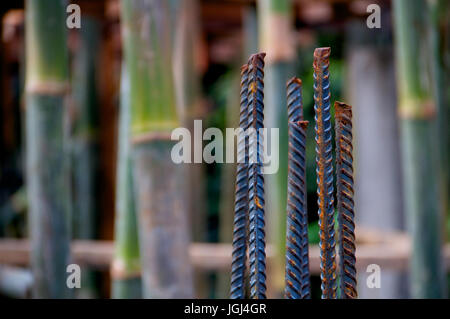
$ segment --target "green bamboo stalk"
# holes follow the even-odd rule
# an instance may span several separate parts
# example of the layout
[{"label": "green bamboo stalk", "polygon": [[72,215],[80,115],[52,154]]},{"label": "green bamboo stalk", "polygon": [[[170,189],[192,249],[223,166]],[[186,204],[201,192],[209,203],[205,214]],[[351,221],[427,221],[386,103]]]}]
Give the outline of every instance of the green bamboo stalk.
[{"label": "green bamboo stalk", "polygon": [[[449,103],[450,103],[449,74],[450,68],[446,65],[444,55],[445,55],[446,37],[449,38],[450,12],[450,5],[448,1],[444,0],[428,1],[427,3],[430,9],[431,31],[432,70],[433,92],[436,103],[438,123],[438,132],[441,141],[440,158],[440,165],[439,169],[441,178],[440,191],[441,205],[444,221],[448,218],[449,209],[450,187],[449,163],[450,159],[449,155],[449,135],[448,124],[450,112]],[[445,238],[446,223],[443,223],[444,236]]]},{"label": "green bamboo stalk", "polygon": [[136,210],[133,195],[133,189],[132,166],[130,152],[130,108],[129,99],[130,85],[128,75],[124,66],[122,67],[121,82],[120,109],[119,114],[119,125],[118,148],[116,195],[115,240],[115,254],[111,274],[113,280],[112,287],[112,297],[117,299],[136,298],[142,298],[141,270],[140,261],[138,232]]},{"label": "green bamboo stalk", "polygon": [[189,225],[183,197],[182,183],[183,167],[174,163],[171,159],[171,150],[175,142],[170,140],[171,130],[179,126],[175,103],[175,98],[172,69],[172,53],[171,22],[168,2],[161,0],[122,0],[122,29],[125,61],[130,80],[131,133],[135,200],[137,207],[143,283],[143,294],[145,298],[188,298],[193,296],[192,269],[189,260]]},{"label": "green bamboo stalk", "polygon": [[[83,19],[83,26],[79,31],[79,46],[74,54],[72,86],[73,102],[71,106],[71,146],[71,163],[73,183],[73,205],[74,213],[72,217],[74,225],[73,226],[74,238],[83,239],[96,239],[96,234],[98,203],[98,162],[99,158],[98,145],[99,106],[98,102],[96,81],[97,77],[98,53],[100,38],[100,24],[95,18],[85,15]],[[97,294],[95,282],[95,273],[89,269],[82,272],[81,289],[78,295],[83,298],[94,298]]]},{"label": "green bamboo stalk", "polygon": [[275,292],[280,295],[284,289],[285,236],[286,218],[285,212],[287,199],[287,171],[288,137],[286,105],[286,81],[294,75],[292,69],[295,52],[292,36],[292,0],[258,0],[259,43],[261,51],[266,52],[265,93],[265,99],[266,127],[271,128],[279,128],[280,147],[279,152],[279,171],[275,174],[266,176],[267,190],[267,204],[269,213],[268,232],[269,241],[275,244],[276,250],[275,261],[271,276]]},{"label": "green bamboo stalk", "polygon": [[68,89],[68,59],[66,17],[66,1],[42,0],[26,0],[26,100],[27,176],[29,209],[31,232],[31,262],[35,283],[33,289],[34,296],[40,298],[70,298],[71,293],[66,284],[66,269],[70,259],[69,243],[70,239],[69,221],[70,211],[70,192],[67,150],[65,148],[63,122],[65,109],[64,102]]},{"label": "green bamboo stalk", "polygon": [[440,206],[438,188],[440,184],[438,173],[439,162],[438,151],[440,140],[436,133],[437,122],[436,115],[436,108],[431,92],[429,70],[431,58],[428,54],[429,44],[429,23],[426,4],[423,0],[408,1],[404,0],[395,0],[394,5],[394,15],[398,94],[398,106],[401,119],[401,132],[403,180],[407,224],[412,240],[410,271],[411,297],[416,298],[444,298],[444,276],[441,252],[442,243]]},{"label": "green bamboo stalk", "polygon": [[[144,136],[150,132],[169,132],[174,128],[180,126],[176,111],[173,78],[171,74],[172,66],[171,54],[172,42],[168,4],[159,0],[127,0],[122,2],[123,36],[124,43],[125,61],[130,78],[131,88],[130,92],[131,104],[131,128],[133,137]],[[160,17],[157,12],[164,15]]]}]

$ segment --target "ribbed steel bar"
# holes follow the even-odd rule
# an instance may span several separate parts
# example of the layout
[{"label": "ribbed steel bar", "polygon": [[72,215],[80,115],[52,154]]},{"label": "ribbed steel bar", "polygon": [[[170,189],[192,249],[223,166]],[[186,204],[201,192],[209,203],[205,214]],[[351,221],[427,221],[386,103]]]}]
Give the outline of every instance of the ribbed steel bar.
[{"label": "ribbed steel bar", "polygon": [[313,64],[314,72],[314,99],[316,142],[316,164],[318,204],[320,247],[321,261],[322,299],[335,299],[337,287],[336,284],[336,263],[334,219],[333,178],[332,151],[332,138],[331,125],[330,102],[329,61],[330,51],[330,47],[318,48],[314,51],[314,60]]},{"label": "ribbed steel bar", "polygon": [[296,77],[292,77],[287,83],[287,102],[288,122],[298,122],[303,120],[303,114],[302,91],[302,80]]},{"label": "ribbed steel bar", "polygon": [[288,117],[289,143],[288,168],[288,188],[287,211],[286,248],[285,292],[285,297],[291,299],[310,298],[310,288],[308,250],[308,231],[307,227],[308,223],[307,213],[306,190],[306,133],[308,121],[303,121],[303,112],[301,88],[301,80],[297,78],[292,78],[287,84]]},{"label": "ribbed steel bar", "polygon": [[249,248],[250,270],[250,297],[254,299],[262,299],[266,298],[266,265],[265,240],[264,183],[264,178],[262,173],[263,163],[263,137],[262,133],[264,116],[263,92],[264,84],[263,80],[264,74],[264,61],[265,53],[260,53],[251,56],[249,62],[248,119],[249,127],[253,130],[249,137],[249,218]]},{"label": "ribbed steel bar", "polygon": [[340,102],[335,102],[336,163],[337,207],[338,212],[339,250],[340,297],[346,299],[357,298],[356,283],[355,233],[354,212],[354,204],[353,197],[354,193],[353,186],[353,158],[352,153],[353,149],[352,142],[352,110],[351,106]]},{"label": "ribbed steel bar", "polygon": [[[235,202],[233,237],[232,265],[231,278],[231,284],[230,297],[233,299],[240,299],[245,298],[245,278],[246,266],[247,244],[248,212],[249,208],[248,195],[248,138],[242,131],[238,138],[238,144],[237,148],[238,158],[236,177]],[[240,121],[239,125],[243,132],[248,128],[248,65],[246,64],[241,69],[240,96]]]}]

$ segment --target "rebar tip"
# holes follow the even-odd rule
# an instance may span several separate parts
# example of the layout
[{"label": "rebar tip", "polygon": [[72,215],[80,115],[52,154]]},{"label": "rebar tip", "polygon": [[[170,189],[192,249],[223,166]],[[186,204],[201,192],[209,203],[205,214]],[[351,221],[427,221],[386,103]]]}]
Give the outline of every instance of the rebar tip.
[{"label": "rebar tip", "polygon": [[346,114],[351,117],[352,113],[352,106],[347,104],[343,102],[335,101],[334,105],[335,109],[335,116],[339,116],[342,114]]},{"label": "rebar tip", "polygon": [[317,58],[328,58],[330,56],[331,48],[329,47],[322,47],[320,48],[316,48],[314,52],[314,57]]},{"label": "rebar tip", "polygon": [[261,53],[257,53],[250,55],[248,62],[249,63],[250,63],[255,59],[264,59],[266,55],[266,53],[264,52],[259,52]]},{"label": "rebar tip", "polygon": [[302,92],[301,94],[302,86],[302,82],[298,77],[293,77],[288,81],[286,85],[287,93],[287,100],[288,120],[291,122],[295,122],[303,120],[303,113]]},{"label": "rebar tip", "polygon": [[320,69],[329,64],[329,58],[331,50],[330,47],[324,47],[320,48],[316,48],[314,52],[313,67],[315,71],[315,72],[319,72]]},{"label": "rebar tip", "polygon": [[299,85],[302,85],[302,81],[301,79],[294,76],[295,77],[293,77],[286,82],[286,86],[288,86],[293,83],[295,83]]},{"label": "rebar tip", "polygon": [[257,54],[259,58],[264,59],[266,55],[266,53],[265,52],[261,52]]},{"label": "rebar tip", "polygon": [[343,102],[337,101],[335,101],[334,105],[336,110],[339,109],[345,110],[347,109],[351,110],[353,108],[350,105]]},{"label": "rebar tip", "polygon": [[303,120],[301,121],[296,122],[296,124],[302,128],[302,129],[306,130],[308,126],[309,122],[310,121]]}]

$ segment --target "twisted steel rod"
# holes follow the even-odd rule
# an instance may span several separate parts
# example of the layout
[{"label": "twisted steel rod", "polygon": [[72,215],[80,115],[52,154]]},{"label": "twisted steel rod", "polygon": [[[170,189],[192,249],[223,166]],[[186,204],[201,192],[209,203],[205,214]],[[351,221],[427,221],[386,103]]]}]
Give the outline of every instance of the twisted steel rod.
[{"label": "twisted steel rod", "polygon": [[308,223],[306,197],[307,192],[306,187],[306,132],[308,121],[303,121],[303,111],[301,89],[301,80],[297,78],[292,78],[287,84],[289,146],[288,169],[288,189],[287,212],[286,255],[285,288],[285,297],[289,299],[310,298],[309,262],[308,257],[308,231],[307,227]]},{"label": "twisted steel rod", "polygon": [[301,79],[294,77],[287,82],[287,104],[288,118],[288,122],[298,122],[303,120],[303,114],[302,91],[302,83]]},{"label": "twisted steel rod", "polygon": [[351,106],[340,102],[335,102],[335,121],[336,143],[336,161],[337,193],[337,201],[339,230],[339,252],[340,298],[347,299],[357,298],[356,281],[355,235],[354,232],[355,227],[354,218],[354,203],[353,198],[354,192],[353,187],[352,124],[352,110]]},{"label": "twisted steel rod", "polygon": [[321,262],[321,278],[322,282],[321,286],[323,299],[336,299],[336,263],[334,219],[333,178],[332,153],[332,142],[330,106],[329,58],[330,54],[330,47],[325,48],[317,48],[314,52],[314,60],[313,64],[314,72],[314,100],[316,141],[317,185],[318,203],[319,227]]},{"label": "twisted steel rod", "polygon": [[238,136],[238,144],[237,148],[238,158],[236,177],[235,200],[234,220],[233,231],[231,284],[230,295],[232,299],[241,299],[245,297],[245,276],[246,266],[247,244],[247,235],[248,213],[249,208],[248,195],[248,138],[244,132],[248,126],[248,64],[241,67],[240,98],[240,121],[239,126],[241,130]]},{"label": "twisted steel rod", "polygon": [[254,299],[262,299],[266,298],[266,265],[265,240],[264,185],[264,178],[262,173],[263,163],[263,139],[262,132],[264,116],[263,92],[264,84],[263,80],[264,74],[264,61],[265,53],[260,53],[251,56],[249,61],[248,100],[248,121],[249,127],[253,130],[249,137],[249,176],[248,180],[249,190],[249,248],[250,270],[250,297]]}]

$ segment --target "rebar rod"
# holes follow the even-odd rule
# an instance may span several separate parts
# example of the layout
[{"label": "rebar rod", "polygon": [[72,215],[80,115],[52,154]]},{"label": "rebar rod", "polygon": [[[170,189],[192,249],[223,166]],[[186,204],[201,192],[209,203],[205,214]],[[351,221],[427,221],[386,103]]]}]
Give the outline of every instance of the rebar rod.
[{"label": "rebar rod", "polygon": [[288,81],[287,86],[287,102],[288,122],[298,122],[303,120],[303,114],[302,83],[301,79],[294,77]]},{"label": "rebar rod", "polygon": [[337,287],[336,284],[336,264],[334,218],[333,179],[332,150],[332,141],[330,106],[329,58],[330,54],[330,47],[318,48],[314,51],[314,60],[313,64],[314,72],[314,99],[316,142],[316,163],[318,204],[320,247],[321,261],[322,299],[335,299]]},{"label": "rebar rod", "polygon": [[264,61],[265,53],[260,53],[251,56],[249,62],[248,119],[249,126],[253,131],[249,135],[249,177],[248,181],[249,189],[249,248],[250,270],[250,297],[253,299],[266,299],[266,263],[265,244],[264,187],[264,178],[262,173],[263,163],[263,138],[262,134],[264,115],[263,93],[264,85],[263,79],[264,75]]},{"label": "rebar rod", "polygon": [[339,241],[339,265],[340,287],[340,297],[343,299],[351,299],[357,297],[356,284],[356,279],[355,236],[354,231],[355,227],[354,218],[354,204],[353,197],[354,193],[353,186],[353,158],[352,153],[353,149],[352,142],[352,110],[351,106],[340,102],[335,102],[335,119],[336,153],[336,169],[337,201]]},{"label": "rebar rod", "polygon": [[286,248],[285,293],[286,298],[291,299],[310,298],[309,264],[308,255],[308,227],[306,196],[306,132],[308,121],[303,121],[303,112],[301,88],[301,80],[294,77],[287,83],[287,88],[289,144],[288,167],[288,186],[287,209]]},{"label": "rebar rod", "polygon": [[232,265],[231,278],[231,286],[230,297],[233,299],[241,299],[245,297],[245,277],[246,265],[247,243],[248,212],[249,208],[248,195],[248,138],[245,133],[248,126],[248,65],[246,64],[241,68],[240,97],[240,122],[239,124],[241,131],[238,137],[238,147],[237,145],[238,160],[236,172],[235,207],[234,214],[233,237]]}]

